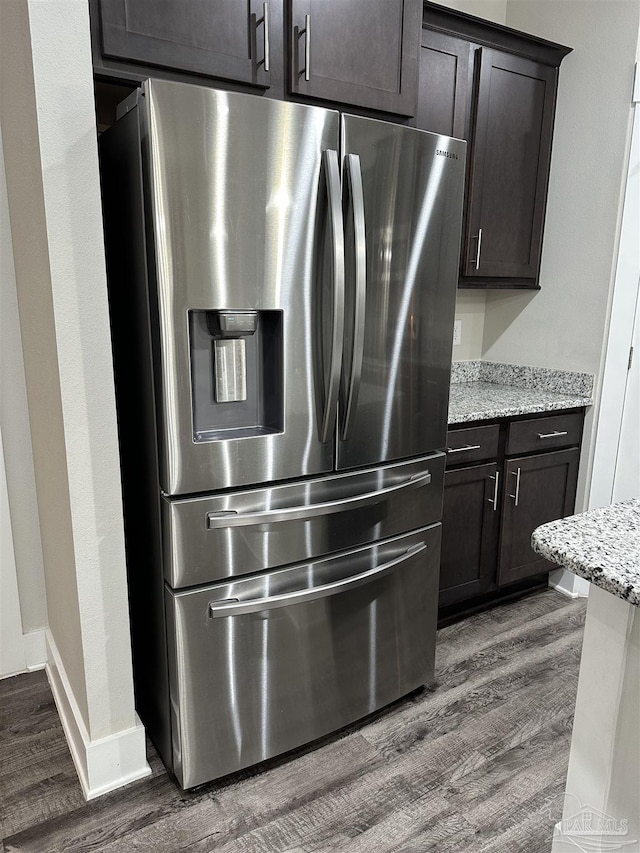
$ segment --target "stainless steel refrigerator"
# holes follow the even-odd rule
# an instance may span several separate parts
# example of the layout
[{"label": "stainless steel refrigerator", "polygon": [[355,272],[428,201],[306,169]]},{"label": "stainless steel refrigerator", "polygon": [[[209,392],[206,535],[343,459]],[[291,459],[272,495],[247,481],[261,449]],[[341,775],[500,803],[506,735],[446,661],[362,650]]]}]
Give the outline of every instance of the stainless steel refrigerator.
[{"label": "stainless steel refrigerator", "polygon": [[164,761],[186,788],[278,755],[368,715],[433,678],[445,440],[465,158],[464,142],[398,125],[298,104],[155,80],[147,82],[121,106],[119,119],[100,141],[112,330],[120,435],[136,694],[139,712]]}]

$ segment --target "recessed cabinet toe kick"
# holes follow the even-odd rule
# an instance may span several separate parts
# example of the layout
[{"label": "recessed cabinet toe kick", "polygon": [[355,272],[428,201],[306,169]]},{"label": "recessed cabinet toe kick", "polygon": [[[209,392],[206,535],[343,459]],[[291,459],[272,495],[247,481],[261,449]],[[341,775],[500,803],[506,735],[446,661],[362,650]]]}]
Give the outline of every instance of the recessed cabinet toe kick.
[{"label": "recessed cabinet toe kick", "polygon": [[164,762],[184,787],[192,787],[292,749],[364,717],[433,679],[449,378],[466,144],[456,139],[318,108],[160,81],[149,81],[120,108],[121,118],[100,140],[125,515],[136,698],[139,713]]}]

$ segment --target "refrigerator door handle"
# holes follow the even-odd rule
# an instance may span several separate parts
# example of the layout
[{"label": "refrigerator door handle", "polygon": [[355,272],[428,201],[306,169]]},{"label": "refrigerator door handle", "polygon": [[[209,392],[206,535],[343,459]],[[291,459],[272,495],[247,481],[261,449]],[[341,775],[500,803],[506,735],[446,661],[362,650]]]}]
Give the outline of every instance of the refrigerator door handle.
[{"label": "refrigerator door handle", "polygon": [[396,566],[412,558],[428,548],[424,541],[412,546],[399,556],[380,565],[353,576],[319,586],[273,596],[267,598],[249,599],[235,601],[228,598],[210,602],[208,606],[208,614],[209,618],[226,617],[251,612],[266,610],[330,596],[361,585],[387,573]]},{"label": "refrigerator door handle", "polygon": [[345,170],[353,212],[355,268],[355,288],[353,341],[350,374],[342,430],[342,439],[347,440],[352,425],[357,405],[361,379],[363,357],[365,326],[366,288],[366,240],[364,199],[360,158],[357,154],[348,154],[345,159]]},{"label": "refrigerator door handle", "polygon": [[364,494],[306,506],[284,507],[286,508],[243,513],[234,513],[234,511],[208,512],[206,518],[206,525],[208,529],[214,529],[300,519],[305,520],[311,517],[339,512],[381,502],[388,496],[403,489],[417,487],[429,484],[431,480],[431,473],[427,471],[415,475],[396,484]]},{"label": "refrigerator door handle", "polygon": [[331,260],[333,293],[332,337],[329,376],[326,391],[325,404],[320,433],[320,442],[325,443],[331,438],[335,423],[341,371],[344,324],[344,237],[341,198],[340,174],[337,151],[329,149],[323,152],[323,159],[328,201],[332,256]]}]

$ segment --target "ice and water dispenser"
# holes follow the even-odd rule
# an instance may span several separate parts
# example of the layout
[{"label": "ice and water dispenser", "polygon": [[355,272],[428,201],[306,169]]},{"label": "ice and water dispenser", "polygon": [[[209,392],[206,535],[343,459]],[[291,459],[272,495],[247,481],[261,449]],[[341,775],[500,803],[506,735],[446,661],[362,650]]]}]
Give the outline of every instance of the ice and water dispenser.
[{"label": "ice and water dispenser", "polygon": [[216,310],[193,310],[189,312],[191,372],[193,410],[194,440],[198,442],[272,433],[283,431],[283,327],[282,310],[242,310],[220,309]]}]

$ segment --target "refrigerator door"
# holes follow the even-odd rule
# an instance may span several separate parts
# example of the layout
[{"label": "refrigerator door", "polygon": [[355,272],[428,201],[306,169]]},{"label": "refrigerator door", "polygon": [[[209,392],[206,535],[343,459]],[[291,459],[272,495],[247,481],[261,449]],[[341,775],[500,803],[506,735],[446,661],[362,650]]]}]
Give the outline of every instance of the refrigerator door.
[{"label": "refrigerator door", "polygon": [[347,725],[430,681],[433,675],[440,539],[440,524],[377,545],[231,583],[175,593],[165,588],[169,643],[173,755],[173,770],[183,787],[190,787],[267,759]]},{"label": "refrigerator door", "polygon": [[445,447],[454,313],[460,241],[466,142],[361,117],[342,116],[342,144],[345,200],[346,300],[344,367],[339,422],[338,468],[347,468],[418,455]]},{"label": "refrigerator door", "polygon": [[323,109],[154,79],[145,83],[143,101],[143,164],[148,180],[147,207],[153,230],[152,304],[157,303],[156,365],[162,488],[166,494],[194,493],[331,471],[334,460],[335,411],[342,351],[343,281],[343,235],[338,156],[339,114]]},{"label": "refrigerator door", "polygon": [[441,516],[445,458],[442,453],[377,468],[256,489],[192,498],[162,500],[165,580],[175,589],[254,573],[360,546],[402,534],[439,520]]}]

